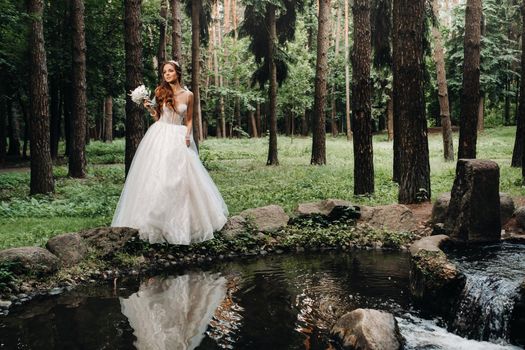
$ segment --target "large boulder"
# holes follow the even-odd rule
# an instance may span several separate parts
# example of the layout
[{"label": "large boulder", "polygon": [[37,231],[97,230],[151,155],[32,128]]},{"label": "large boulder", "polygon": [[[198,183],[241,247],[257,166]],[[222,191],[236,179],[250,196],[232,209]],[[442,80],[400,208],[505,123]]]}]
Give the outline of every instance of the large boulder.
[{"label": "large boulder", "polygon": [[[431,221],[435,224],[442,223],[446,221],[447,216],[447,212],[449,205],[451,196],[451,192],[445,192],[440,195],[433,204]],[[513,215],[515,209],[515,205],[512,197],[505,193],[501,192],[499,193],[500,199],[500,209],[501,223],[502,227]]]},{"label": "large boulder", "polygon": [[300,203],[296,209],[294,213],[298,216],[321,215],[327,216],[337,207],[353,207],[352,203],[348,201],[336,199],[329,199],[325,200],[315,202]]},{"label": "large boulder", "polygon": [[60,262],[58,258],[47,250],[39,247],[21,247],[19,248],[12,248],[0,251],[0,264],[5,265],[13,272],[17,274],[30,274],[43,275],[52,273],[58,270]]},{"label": "large boulder", "polygon": [[48,250],[59,258],[65,266],[71,266],[79,262],[86,256],[88,252],[88,248],[86,244],[83,240],[78,233],[67,233],[56,236],[47,241],[46,247]]},{"label": "large boulder", "polygon": [[284,212],[283,208],[277,205],[268,205],[270,206],[261,207],[242,211],[239,215],[247,220],[256,227],[254,228],[261,232],[273,232],[283,228],[287,225],[289,220],[289,216]]},{"label": "large boulder", "polygon": [[515,205],[514,201],[511,196],[505,193],[499,192],[500,198],[500,209],[501,225],[504,226],[512,217],[514,213],[515,209]]},{"label": "large boulder", "polygon": [[342,316],[331,329],[331,335],[344,349],[367,350],[397,350],[402,348],[402,340],[397,323],[392,314],[382,311],[371,309],[357,309]]},{"label": "large boulder", "polygon": [[456,266],[448,260],[441,248],[452,241],[445,235],[438,235],[425,237],[413,243],[409,250],[411,255],[409,280],[410,282],[410,291],[414,300],[420,304],[424,309],[446,315],[453,310],[453,303],[463,288],[465,281],[464,275],[460,273]]},{"label": "large boulder", "polygon": [[246,231],[246,219],[239,215],[228,218],[228,220],[220,232],[225,238],[229,240],[234,239],[238,235]]},{"label": "large boulder", "polygon": [[400,231],[407,232],[415,231],[418,227],[418,223],[411,210],[403,204],[392,204],[391,205],[387,205],[371,207],[365,206],[361,206],[361,214],[360,221],[368,224],[374,228],[400,232]]},{"label": "large boulder", "polygon": [[525,230],[525,206],[521,206],[515,211],[514,216],[515,217],[517,226],[523,230]]},{"label": "large boulder", "polygon": [[79,232],[80,237],[84,240],[89,249],[98,256],[104,257],[112,255],[124,248],[129,241],[138,237],[138,231],[135,229],[124,227],[101,227],[99,228],[90,229]]},{"label": "large boulder", "polygon": [[486,242],[499,241],[501,237],[501,220],[499,190],[499,167],[497,163],[489,160],[467,159],[459,159],[457,163],[455,180],[453,186],[445,224],[445,231],[455,240],[469,242]]}]

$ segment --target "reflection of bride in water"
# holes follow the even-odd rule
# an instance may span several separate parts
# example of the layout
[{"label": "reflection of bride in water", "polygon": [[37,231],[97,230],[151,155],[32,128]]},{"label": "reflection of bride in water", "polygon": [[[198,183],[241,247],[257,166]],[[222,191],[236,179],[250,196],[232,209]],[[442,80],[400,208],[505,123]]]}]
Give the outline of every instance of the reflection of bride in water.
[{"label": "reflection of bride in water", "polygon": [[208,325],[212,319],[217,308],[226,296],[227,280],[219,274],[202,273],[192,273],[177,277],[161,278],[153,278],[141,284],[139,291],[133,294],[128,299],[120,298],[121,308],[122,313],[127,317],[137,339],[134,344],[137,349],[172,349],[176,350],[183,349],[194,349],[201,343]]}]

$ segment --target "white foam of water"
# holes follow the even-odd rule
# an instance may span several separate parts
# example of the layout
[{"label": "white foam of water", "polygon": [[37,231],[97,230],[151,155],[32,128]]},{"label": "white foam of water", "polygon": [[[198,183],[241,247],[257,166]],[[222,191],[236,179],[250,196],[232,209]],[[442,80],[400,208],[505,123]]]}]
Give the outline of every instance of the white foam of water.
[{"label": "white foam of water", "polygon": [[405,349],[410,350],[422,349],[429,350],[519,350],[521,348],[508,344],[498,344],[482,341],[471,340],[463,338],[455,334],[449,332],[444,328],[438,326],[435,321],[422,319],[406,313],[403,317],[396,317],[402,335],[406,341]]}]

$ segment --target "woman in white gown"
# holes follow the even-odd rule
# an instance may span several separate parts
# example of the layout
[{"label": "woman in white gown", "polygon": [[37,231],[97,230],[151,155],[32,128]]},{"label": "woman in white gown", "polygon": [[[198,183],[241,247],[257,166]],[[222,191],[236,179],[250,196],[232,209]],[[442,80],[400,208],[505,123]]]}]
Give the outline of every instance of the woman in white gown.
[{"label": "woman in white gown", "polygon": [[113,227],[130,227],[138,229],[141,239],[154,243],[188,244],[207,240],[213,238],[213,232],[221,229],[227,220],[228,210],[221,195],[213,181],[201,163],[192,141],[193,94],[180,85],[181,71],[179,64],[173,60],[163,64],[163,81],[155,90],[156,106],[154,110],[148,100],[144,104],[156,122],[152,124],[144,136],[136,152],[128,173],[125,184],[112,221]]}]

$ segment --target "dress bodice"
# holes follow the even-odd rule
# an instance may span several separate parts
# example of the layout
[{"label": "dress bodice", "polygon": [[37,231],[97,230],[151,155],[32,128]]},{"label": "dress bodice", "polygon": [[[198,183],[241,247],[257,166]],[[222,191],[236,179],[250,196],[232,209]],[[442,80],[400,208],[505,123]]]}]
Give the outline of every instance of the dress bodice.
[{"label": "dress bodice", "polygon": [[187,104],[179,103],[176,107],[176,111],[166,105],[163,105],[161,115],[159,121],[165,123],[178,125],[182,125],[187,109]]}]

